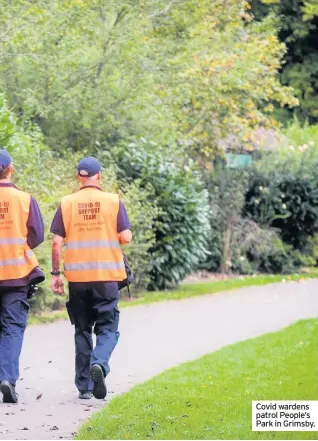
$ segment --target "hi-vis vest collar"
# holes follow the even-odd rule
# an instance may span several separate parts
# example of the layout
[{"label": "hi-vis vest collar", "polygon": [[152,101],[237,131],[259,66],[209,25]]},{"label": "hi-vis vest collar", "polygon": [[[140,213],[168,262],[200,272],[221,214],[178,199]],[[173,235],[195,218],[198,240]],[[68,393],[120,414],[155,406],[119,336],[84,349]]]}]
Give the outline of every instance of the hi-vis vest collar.
[{"label": "hi-vis vest collar", "polygon": [[22,278],[31,273],[34,268],[38,266],[38,262],[33,252],[27,244],[27,223],[29,215],[31,196],[19,190],[11,184],[0,184],[0,280],[13,280]]},{"label": "hi-vis vest collar", "polygon": [[76,193],[63,198],[61,205],[63,219],[66,235],[66,249],[64,263],[64,267],[65,275],[68,281],[73,282],[116,281],[123,281],[126,277],[123,256],[119,241],[117,230],[117,219],[119,208],[119,199],[118,195],[103,192],[99,187],[85,187]]}]

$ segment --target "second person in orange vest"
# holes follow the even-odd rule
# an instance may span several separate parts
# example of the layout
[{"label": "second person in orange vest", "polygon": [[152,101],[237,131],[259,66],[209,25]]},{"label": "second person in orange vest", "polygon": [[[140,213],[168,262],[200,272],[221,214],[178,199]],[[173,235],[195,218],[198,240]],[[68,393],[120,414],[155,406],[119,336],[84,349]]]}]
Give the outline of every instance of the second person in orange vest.
[{"label": "second person in orange vest", "polygon": [[29,194],[19,190],[12,182],[12,177],[14,170],[11,157],[7,151],[0,149],[0,390],[2,394],[4,403],[18,403],[18,396],[15,390],[16,383],[19,377],[19,360],[23,342],[29,308],[28,300],[31,286],[41,282],[45,279],[33,250],[44,241],[44,224],[39,207],[35,199]]},{"label": "second person in orange vest", "polygon": [[[69,299],[67,306],[71,322],[75,327],[75,349],[76,353],[75,368],[75,383],[81,399],[89,399],[93,395],[99,399],[105,398],[107,393],[105,378],[109,372],[109,359],[118,341],[119,336],[118,283],[126,278],[123,254],[120,245],[130,243],[132,239],[131,228],[126,210],[118,195],[104,192],[100,187],[102,167],[97,159],[90,157],[81,160],[78,166],[78,179],[80,183],[80,190],[74,194],[64,197],[56,213],[50,230],[54,234],[52,248],[52,291],[61,296],[64,292],[63,281],[60,274],[60,263],[62,256],[62,249],[65,241],[64,272],[69,284]],[[96,335],[96,346],[93,348],[92,329]]]}]

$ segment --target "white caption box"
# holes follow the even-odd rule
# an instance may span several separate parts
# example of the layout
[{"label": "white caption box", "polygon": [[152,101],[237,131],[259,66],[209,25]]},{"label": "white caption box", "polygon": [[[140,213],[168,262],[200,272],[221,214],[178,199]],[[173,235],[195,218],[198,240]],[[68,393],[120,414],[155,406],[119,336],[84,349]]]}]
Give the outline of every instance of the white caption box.
[{"label": "white caption box", "polygon": [[302,431],[318,431],[318,401],[252,401],[252,431],[293,431],[297,432]]}]

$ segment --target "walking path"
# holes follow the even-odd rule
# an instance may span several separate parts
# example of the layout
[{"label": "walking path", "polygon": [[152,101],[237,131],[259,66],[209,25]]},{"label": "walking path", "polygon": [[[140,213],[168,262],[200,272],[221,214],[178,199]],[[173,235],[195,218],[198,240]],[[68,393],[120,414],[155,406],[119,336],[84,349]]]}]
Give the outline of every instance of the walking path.
[{"label": "walking path", "polygon": [[[197,358],[229,344],[281,329],[297,320],[318,316],[318,280],[307,281],[250,288],[217,295],[211,295],[180,301],[172,301],[124,309],[121,313],[121,338],[111,361],[112,372],[108,378],[109,399],[116,395],[127,391],[134,385],[142,382],[167,369],[183,362]],[[73,330],[67,321],[54,324],[27,328],[21,362],[20,380],[17,386],[20,398],[19,405],[7,405],[0,403],[0,439],[55,439],[72,438],[81,423],[87,419],[93,412],[105,405],[105,401],[92,400],[83,402],[77,399],[77,393],[73,384],[74,370]]]}]

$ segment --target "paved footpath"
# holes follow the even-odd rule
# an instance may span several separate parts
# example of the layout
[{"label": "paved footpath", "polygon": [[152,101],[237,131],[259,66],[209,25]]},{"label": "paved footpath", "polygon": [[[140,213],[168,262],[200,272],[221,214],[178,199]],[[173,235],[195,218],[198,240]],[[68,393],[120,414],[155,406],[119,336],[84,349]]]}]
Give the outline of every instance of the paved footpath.
[{"label": "paved footpath", "polygon": [[[318,280],[298,282],[250,288],[216,295],[209,295],[181,301],[172,301],[124,309],[121,314],[121,334],[120,341],[113,355],[111,364],[112,372],[108,378],[109,399],[116,395],[127,391],[135,384],[140,383],[169,368],[216,350],[226,345],[280,329],[298,320],[318,316]],[[73,330],[67,321],[53,324],[27,328],[22,356],[20,377],[17,387],[20,396],[19,405],[7,405],[0,403],[0,439],[55,439],[72,438],[81,423],[87,419],[93,412],[105,405],[105,401],[92,400],[83,402],[77,399],[77,393],[73,383],[74,367]]]}]

